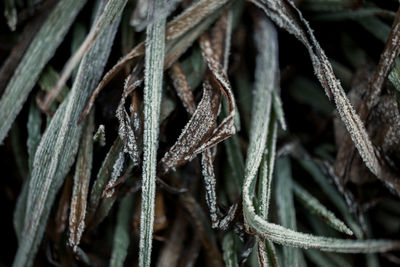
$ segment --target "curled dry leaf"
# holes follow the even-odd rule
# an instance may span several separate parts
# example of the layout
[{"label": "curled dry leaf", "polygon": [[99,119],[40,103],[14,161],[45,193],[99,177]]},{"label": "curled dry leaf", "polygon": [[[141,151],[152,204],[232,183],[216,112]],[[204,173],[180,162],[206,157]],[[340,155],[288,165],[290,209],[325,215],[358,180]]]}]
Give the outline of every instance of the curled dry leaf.
[{"label": "curled dry leaf", "polygon": [[[210,75],[203,84],[203,96],[196,110],[191,118],[184,128],[181,134],[176,142],[163,157],[160,162],[160,173],[164,174],[172,169],[176,168],[193,159],[199,153],[215,145],[235,133],[234,124],[234,119],[235,105],[233,95],[228,80],[222,70],[222,66],[214,59],[209,37],[203,34],[201,44],[203,53],[210,70],[207,75]],[[215,128],[221,93],[223,93],[227,99],[230,113],[220,124],[219,126]],[[202,125],[201,129],[197,125]]]}]

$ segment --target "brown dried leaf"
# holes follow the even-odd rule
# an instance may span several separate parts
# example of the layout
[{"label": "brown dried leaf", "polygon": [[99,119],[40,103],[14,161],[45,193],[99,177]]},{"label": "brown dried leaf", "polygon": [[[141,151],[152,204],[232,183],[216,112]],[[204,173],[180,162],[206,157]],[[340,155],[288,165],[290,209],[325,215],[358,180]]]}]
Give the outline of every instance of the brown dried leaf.
[{"label": "brown dried leaf", "polygon": [[73,181],[72,177],[68,176],[65,181],[59,202],[58,209],[56,215],[56,220],[55,218],[56,224],[55,235],[57,239],[60,238],[61,235],[64,231],[68,223],[68,212],[70,208],[70,202],[72,189]]},{"label": "brown dried leaf", "polygon": [[81,237],[85,228],[85,222],[87,202],[87,198],[89,190],[89,186],[92,163],[93,149],[93,137],[92,139],[94,128],[94,113],[92,112],[86,123],[80,144],[77,161],[75,169],[74,182],[71,200],[71,207],[69,217],[69,244],[73,249],[75,253],[80,242]]},{"label": "brown dried leaf", "polygon": [[191,91],[191,89],[186,79],[186,77],[179,63],[175,62],[171,67],[169,71],[169,74],[172,80],[175,89],[176,89],[178,97],[179,97],[181,101],[187,112],[191,115],[195,112],[196,106],[194,99],[194,97]]},{"label": "brown dried leaf", "polygon": [[376,105],[379,100],[379,96],[381,93],[384,82],[388,75],[390,71],[391,71],[400,52],[400,9],[399,7],[394,21],[387,41],[384,50],[381,55],[379,63],[374,73],[369,85],[367,92],[367,97],[366,101],[362,105],[360,112],[360,116],[364,123],[367,118],[368,114],[372,107]]},{"label": "brown dried leaf", "polygon": [[161,174],[165,174],[172,169],[182,165],[194,157],[194,151],[202,144],[204,144],[211,135],[217,119],[217,114],[221,96],[219,91],[214,90],[207,79],[203,84],[203,96],[196,110],[191,118],[184,128],[181,134],[176,142],[163,157],[160,162],[159,166]]},{"label": "brown dried leaf", "polygon": [[[229,83],[220,63],[214,58],[213,51],[208,35],[204,34],[201,38],[200,43],[204,57],[210,70],[207,74],[206,79],[203,84],[203,96],[196,110],[184,129],[176,142],[162,158],[159,165],[161,174],[165,174],[172,169],[176,168],[193,159],[198,154],[222,141],[235,133],[234,122],[235,105],[234,98]],[[217,117],[217,114],[220,102],[220,95],[222,91],[227,100],[230,114],[221,122],[219,126],[214,129]],[[212,86],[216,87],[220,90],[215,90]]]}]

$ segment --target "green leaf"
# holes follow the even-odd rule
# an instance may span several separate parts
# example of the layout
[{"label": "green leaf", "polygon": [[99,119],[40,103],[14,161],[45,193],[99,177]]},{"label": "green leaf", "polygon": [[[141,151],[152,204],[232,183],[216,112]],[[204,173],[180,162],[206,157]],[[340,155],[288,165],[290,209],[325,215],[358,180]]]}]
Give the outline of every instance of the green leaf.
[{"label": "green leaf", "polygon": [[293,187],[295,195],[305,207],[309,209],[313,213],[319,216],[331,226],[337,230],[344,233],[349,235],[353,235],[353,232],[340,220],[330,211],[324,206],[315,198],[311,195],[302,187],[298,184],[294,182]]},{"label": "green leaf", "polygon": [[98,207],[104,190],[110,178],[112,171],[113,167],[119,156],[123,147],[123,145],[120,139],[117,137],[113,144],[109,150],[98,172],[90,193],[90,196],[88,206],[88,211],[87,220],[90,224],[94,216]]},{"label": "green leaf", "polygon": [[355,221],[345,201],[333,185],[328,182],[328,177],[324,176],[322,172],[314,162],[308,159],[297,159],[301,166],[310,174],[312,179],[318,184],[324,193],[327,198],[331,200],[331,201],[337,208],[342,215],[344,219],[351,229],[355,235],[359,239],[363,238],[363,233],[361,228]]},{"label": "green leaf", "polygon": [[[294,205],[293,192],[293,184],[291,170],[291,166],[290,162],[288,158],[282,158],[277,160],[276,167],[277,171],[276,184],[276,192],[275,196],[276,198],[277,208],[279,220],[282,226],[286,227],[292,230],[296,230],[297,226],[296,219],[296,214]],[[299,266],[299,257],[300,251],[296,248],[284,246],[283,249],[283,266]]]},{"label": "green leaf", "polygon": [[130,224],[134,207],[134,198],[133,194],[129,194],[122,199],[119,205],[117,217],[117,221],[115,230],[114,234],[113,245],[110,262],[110,267],[120,267],[124,266],[124,262],[126,257],[128,253],[128,249],[130,241]]},{"label": "green leaf", "polygon": [[98,38],[105,30],[119,18],[128,0],[109,0],[106,5],[102,13],[96,20],[89,33],[86,37],[84,41],[79,48],[67,62],[64,67],[56,84],[46,96],[43,102],[44,109],[47,109],[60,92],[76,66],[80,61],[83,56]]},{"label": "green leaf", "polygon": [[[155,185],[156,177],[157,155],[158,144],[159,122],[161,98],[163,73],[165,46],[165,31],[166,19],[164,18],[159,20],[157,19],[147,27],[146,35],[145,69],[144,108],[144,132],[143,147],[144,153],[142,181],[142,198],[140,222],[139,264],[140,267],[145,267],[150,266],[151,258],[152,241],[154,217],[154,204],[156,184]],[[152,10],[156,10],[161,7],[162,0],[156,0],[152,2]]]},{"label": "green leaf", "polygon": [[238,261],[237,259],[234,235],[232,232],[227,232],[224,236],[222,243],[223,257],[225,265],[225,266],[230,267],[239,267]]},{"label": "green leaf", "polygon": [[[112,25],[103,33],[84,57],[80,66],[77,77],[69,94],[65,100],[60,106],[42,137],[40,144],[35,155],[34,166],[31,175],[27,205],[27,214],[23,234],[24,238],[20,244],[14,261],[13,266],[31,266],[44,232],[48,216],[56,194],[63,182],[65,176],[74,161],[82,129],[82,125],[77,123],[78,118],[84,107],[92,91],[99,80],[110,51],[118,24],[118,21]],[[70,12],[71,7],[64,7]],[[63,1],[64,4],[70,1]]]},{"label": "green leaf", "polygon": [[2,143],[13,122],[20,111],[30,92],[37,81],[41,72],[45,65],[54,54],[59,44],[63,41],[64,37],[79,11],[86,2],[85,0],[80,1],[72,0],[61,0],[49,16],[33,40],[19,64],[7,86],[3,95],[0,101],[0,143]]}]

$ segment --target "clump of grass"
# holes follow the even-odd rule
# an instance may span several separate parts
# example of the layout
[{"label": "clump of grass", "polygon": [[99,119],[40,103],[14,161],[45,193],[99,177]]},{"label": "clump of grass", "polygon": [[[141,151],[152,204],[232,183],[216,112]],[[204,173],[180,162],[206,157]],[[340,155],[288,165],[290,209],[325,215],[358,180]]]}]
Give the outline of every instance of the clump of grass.
[{"label": "clump of grass", "polygon": [[400,51],[400,14],[395,3],[375,1],[260,0],[138,1],[116,0],[79,1],[63,0],[22,1],[6,0],[3,7],[4,20],[1,26],[0,57],[5,59],[0,70],[0,142],[5,143],[0,152],[5,159],[0,163],[9,174],[4,180],[4,198],[7,208],[4,212],[10,228],[5,237],[10,245],[3,251],[0,264],[19,266],[53,265],[123,266],[127,265],[188,266],[198,265],[217,266],[386,266],[400,262],[396,251],[400,250],[398,199],[400,190],[398,162],[400,158],[399,71],[397,59]]}]

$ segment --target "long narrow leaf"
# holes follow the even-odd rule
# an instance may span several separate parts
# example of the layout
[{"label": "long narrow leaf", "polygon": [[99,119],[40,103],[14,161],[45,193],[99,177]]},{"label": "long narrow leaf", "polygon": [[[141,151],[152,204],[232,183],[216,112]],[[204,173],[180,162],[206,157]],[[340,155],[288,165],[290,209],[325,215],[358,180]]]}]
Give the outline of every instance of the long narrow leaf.
[{"label": "long narrow leaf", "polygon": [[350,103],[340,83],[333,72],[332,67],[316,39],[307,21],[303,18],[302,14],[290,0],[275,0],[271,1],[255,0],[249,0],[259,7],[277,24],[292,34],[302,42],[307,49],[311,58],[316,75],[329,98],[333,98],[335,102],[340,115],[361,157],[369,170],[379,178],[385,181],[380,163],[378,159],[379,152],[375,149],[361,120]]},{"label": "long narrow leaf", "polygon": [[[280,244],[308,248],[315,248],[323,250],[352,253],[359,252],[372,252],[385,251],[395,249],[400,249],[400,242],[387,240],[375,240],[359,241],[330,238],[315,236],[294,231],[290,229],[269,222],[257,214],[253,203],[254,192],[256,181],[256,176],[261,160],[266,141],[266,135],[267,129],[261,121],[266,112],[262,109],[266,107],[256,108],[258,99],[256,96],[250,134],[250,140],[247,155],[247,159],[245,171],[245,181],[243,187],[243,210],[245,221],[251,229],[252,229],[259,235]],[[369,143],[369,138],[359,118],[350,105],[340,85],[334,77],[330,65],[315,39],[310,30],[306,31],[303,27],[309,29],[308,25],[304,20],[299,12],[290,1],[270,1],[266,2],[256,1],[252,1],[257,5],[263,9],[270,17],[280,25],[296,35],[308,47],[319,78],[321,79],[322,85],[326,87],[326,91],[328,95],[333,94],[347,126],[354,135],[354,140],[368,167],[376,172],[378,167],[375,156],[373,146]],[[344,109],[353,111],[349,113],[345,113]],[[265,106],[266,100],[261,103]],[[316,50],[319,55],[314,55]],[[314,45],[315,50],[311,49]]]},{"label": "long narrow leaf", "polygon": [[0,143],[2,143],[12,123],[22,108],[22,106],[36,82],[40,73],[46,64],[54,54],[56,49],[62,41],[69,28],[79,11],[85,3],[85,0],[80,1],[72,0],[61,0],[49,16],[33,40],[10,80],[0,101]]},{"label": "long narrow leaf", "polygon": [[130,240],[130,222],[132,218],[132,214],[134,205],[134,198],[132,194],[130,194],[122,199],[119,206],[118,211],[117,218],[117,222],[114,234],[113,247],[110,262],[110,267],[120,267],[124,266],[124,262],[126,257],[128,253],[128,249]]},{"label": "long narrow leaf", "polygon": [[69,219],[69,244],[73,249],[76,252],[78,246],[85,227],[85,221],[87,205],[87,199],[89,188],[89,184],[92,165],[93,149],[93,137],[92,139],[94,128],[94,112],[88,118],[83,132],[79,150],[75,169],[73,190],[72,191]]},{"label": "long narrow leaf", "polygon": [[344,219],[351,229],[357,238],[363,238],[363,233],[360,226],[355,222],[345,201],[337,191],[332,184],[329,183],[328,178],[324,176],[320,169],[319,169],[315,163],[310,160],[304,159],[298,159],[298,161],[303,168],[308,172],[309,172],[312,178],[320,187],[326,196],[337,208],[344,218]]},{"label": "long narrow leaf", "polygon": [[[157,19],[147,27],[146,36],[145,72],[144,105],[144,137],[143,141],[144,153],[142,180],[142,198],[140,223],[139,266],[144,267],[150,266],[152,245],[152,240],[154,217],[154,205],[156,181],[157,153],[158,144],[159,122],[162,84],[165,47],[165,30],[166,18]],[[153,12],[161,7],[162,0],[155,0],[150,8]]]},{"label": "long narrow leaf", "polygon": [[[166,30],[166,55],[170,55],[165,57],[164,66],[169,67],[198,37],[216,18],[216,16],[224,5],[229,1],[227,0],[201,0],[185,10],[185,11],[168,24]],[[104,77],[94,92],[89,102],[81,116],[81,119],[89,113],[95,99],[103,88],[113,79],[118,72],[122,70],[125,65],[130,61],[143,55],[145,51],[145,46],[144,42],[141,42],[126,55],[108,72],[104,76]]]},{"label": "long narrow leaf", "polygon": [[54,88],[47,94],[45,99],[43,103],[43,109],[47,109],[53,100],[58,95],[65,83],[67,81],[75,67],[79,62],[82,57],[90,48],[99,36],[107,29],[109,25],[113,24],[120,16],[128,0],[109,0],[106,5],[103,12],[96,22],[92,27],[89,33],[86,37],[84,41],[79,48],[74,54],[68,61],[65,65],[63,70]]},{"label": "long narrow leaf", "polygon": [[[77,151],[82,126],[76,124],[78,118],[91,92],[100,78],[100,76],[106,63],[119,21],[117,21],[106,30],[84,57],[79,69],[78,76],[75,81],[70,93],[66,99],[58,109],[42,138],[39,146],[36,152],[33,171],[32,171],[29,189],[27,212],[23,234],[24,238],[20,244],[14,262],[13,266],[30,266],[36,253],[40,241],[42,237],[54,198],[63,181],[65,176],[73,162]],[[68,11],[68,6],[64,8]],[[99,8],[100,12],[103,8]]]},{"label": "long narrow leaf", "polygon": [[300,201],[306,207],[313,213],[321,217],[330,225],[334,228],[341,232],[345,233],[349,235],[353,235],[353,232],[340,220],[330,211],[324,206],[315,198],[311,195],[303,188],[298,184],[294,182],[293,187],[295,195]]},{"label": "long narrow leaf", "polygon": [[[291,170],[291,166],[290,162],[288,158],[282,158],[277,160],[277,164],[276,191],[276,201],[278,209],[278,215],[281,225],[290,229],[296,230],[296,214],[294,206],[293,191],[293,184]],[[284,246],[283,249],[283,266],[299,266],[299,250],[296,248]]]},{"label": "long narrow leaf", "polygon": [[[260,174],[260,179],[258,187],[258,192],[257,201],[259,214],[267,220],[271,194],[271,189],[273,169],[275,164],[275,152],[277,128],[275,118],[272,111],[272,106],[273,92],[275,92],[278,83],[277,79],[272,78],[271,73],[278,73],[278,43],[276,30],[270,21],[265,18],[258,18],[255,33],[255,42],[259,54],[257,58],[255,76],[256,80],[255,85],[254,107],[252,112],[256,112],[256,109],[262,109],[265,114],[265,122],[262,121],[261,117],[252,119],[259,119],[258,124],[265,124],[266,138],[265,143],[266,149],[261,163]],[[264,266],[278,266],[278,262],[274,246],[270,241],[258,238],[257,242],[258,254],[258,260]],[[261,103],[264,100],[265,106],[263,107]],[[252,121],[252,128],[255,122]],[[270,86],[266,86],[269,82]]]}]

